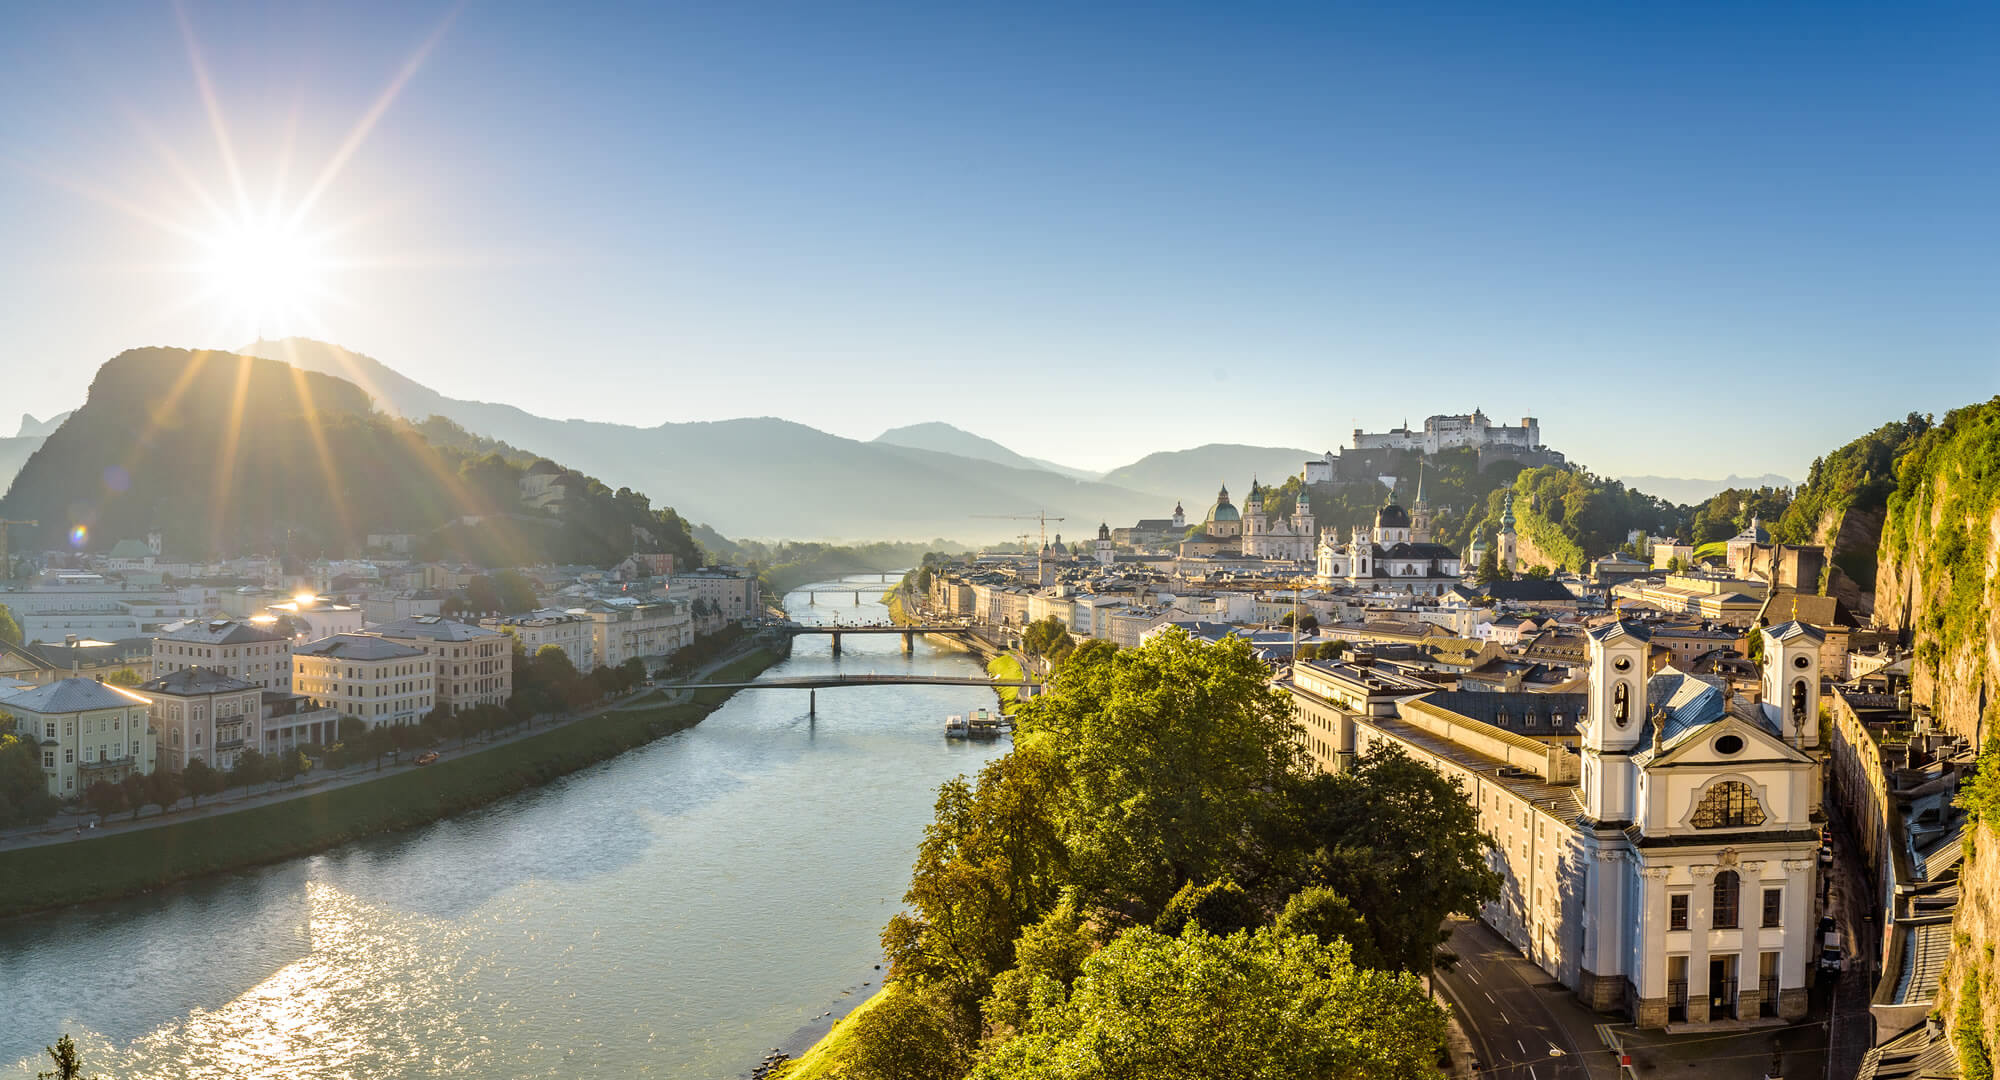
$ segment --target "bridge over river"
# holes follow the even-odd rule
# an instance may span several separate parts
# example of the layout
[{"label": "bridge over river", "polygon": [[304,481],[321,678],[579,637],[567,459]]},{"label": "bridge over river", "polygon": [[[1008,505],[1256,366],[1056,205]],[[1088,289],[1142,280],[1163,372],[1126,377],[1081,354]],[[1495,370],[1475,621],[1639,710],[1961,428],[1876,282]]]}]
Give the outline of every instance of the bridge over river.
[{"label": "bridge over river", "polygon": [[786,623],[773,629],[777,632],[794,637],[806,635],[825,635],[830,637],[832,655],[840,656],[842,637],[848,635],[883,635],[900,634],[903,639],[903,651],[907,654],[914,652],[914,637],[921,634],[939,634],[965,637],[984,636],[974,627],[950,624],[880,625],[855,625]]},{"label": "bridge over river", "polygon": [[849,686],[884,686],[917,685],[1011,687],[1035,691],[1041,684],[1028,680],[1007,680],[992,678],[898,674],[839,674],[829,673],[815,676],[780,677],[733,683],[673,683],[659,684],[658,688],[667,691],[713,689],[747,690],[766,689],[806,689],[809,693],[809,714],[816,714],[816,689]]}]

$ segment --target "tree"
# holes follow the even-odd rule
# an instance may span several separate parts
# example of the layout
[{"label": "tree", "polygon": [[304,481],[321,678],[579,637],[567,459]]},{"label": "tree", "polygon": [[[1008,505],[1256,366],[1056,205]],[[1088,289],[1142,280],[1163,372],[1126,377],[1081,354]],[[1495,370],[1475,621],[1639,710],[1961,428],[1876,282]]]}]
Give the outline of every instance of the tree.
[{"label": "tree", "polygon": [[[0,605],[0,642],[11,644],[20,644],[22,639],[22,629],[6,605]],[[5,576],[5,567],[0,567],[0,576]]]},{"label": "tree", "polygon": [[1347,944],[1260,929],[1223,938],[1195,926],[1176,938],[1142,928],[1128,931],[1086,961],[1068,997],[1045,996],[1038,1002],[1022,1033],[1004,1043],[969,1075],[975,1080],[1111,1080],[1127,1077],[1174,1077],[1183,1080],[1290,1080],[1297,1077],[1367,1077],[1373,1080],[1429,1080],[1444,1048],[1445,1016],[1413,975],[1366,970],[1353,964]]},{"label": "tree", "polygon": [[1310,936],[1329,944],[1337,940],[1346,942],[1352,947],[1352,960],[1359,965],[1372,968],[1384,967],[1375,956],[1373,936],[1362,916],[1333,889],[1322,886],[1310,886],[1292,895],[1273,923],[1273,927],[1278,933]]},{"label": "tree", "polygon": [[59,1037],[54,1046],[44,1048],[56,1066],[52,1070],[38,1073],[37,1080],[96,1080],[85,1076],[80,1056],[71,1037],[66,1033]]},{"label": "tree", "polygon": [[1052,615],[1041,620],[1031,623],[1022,630],[1022,647],[1032,655],[1055,660],[1063,659],[1074,647],[1068,627]]},{"label": "tree", "polygon": [[1209,645],[1172,629],[1096,662],[1067,664],[1049,692],[1020,706],[1016,724],[1025,737],[1045,739],[1063,768],[1064,783],[1053,808],[1077,883],[1098,903],[1137,923],[1150,923],[1187,881],[1210,881],[1239,870],[1251,854],[1253,828],[1275,814],[1278,786],[1299,760],[1287,697],[1268,686],[1268,670],[1240,638]]},{"label": "tree", "polygon": [[84,805],[97,815],[101,825],[110,815],[128,808],[129,804],[125,788],[120,784],[104,780],[98,780],[91,783],[83,793]]},{"label": "tree", "polygon": [[120,669],[105,677],[106,683],[129,687],[139,686],[145,679],[134,669],[128,666]]},{"label": "tree", "polygon": [[11,825],[44,821],[57,810],[61,801],[47,791],[48,783],[41,764],[42,751],[31,741],[12,734],[0,734],[0,824]]},{"label": "tree", "polygon": [[1191,881],[1183,885],[1168,904],[1155,924],[1155,930],[1176,937],[1190,926],[1199,926],[1211,933],[1227,934],[1255,926],[1262,921],[1261,913],[1242,888],[1226,875],[1221,880],[1198,886]]},{"label": "tree", "polygon": [[854,1020],[851,1047],[840,1074],[849,1080],[937,1080],[962,1075],[970,1057],[966,1044],[954,1034],[948,1019],[934,1004],[907,990],[884,989],[881,1000],[872,1003]]},{"label": "tree", "polygon": [[119,783],[128,809],[132,811],[132,820],[136,820],[145,805],[149,804],[151,794],[150,785],[146,776],[135,771],[125,775]]},{"label": "tree", "polygon": [[181,772],[181,780],[194,808],[198,808],[200,797],[221,794],[228,781],[223,773],[215,769],[201,758],[193,758]]},{"label": "tree", "polygon": [[159,767],[147,777],[147,800],[160,807],[163,814],[168,812],[186,793],[182,777],[166,767]]},{"label": "tree", "polygon": [[241,786],[247,796],[251,785],[269,779],[269,770],[267,761],[261,752],[253,748],[242,751],[228,774],[229,783],[233,786]]},{"label": "tree", "polygon": [[982,1004],[982,1014],[988,1026],[1013,1032],[1023,1028],[1039,1001],[1064,999],[1097,944],[1079,917],[1073,904],[1065,903],[1022,932],[1015,944],[1015,966],[994,977],[991,993]]},{"label": "tree", "polygon": [[1480,828],[1478,814],[1459,784],[1393,746],[1363,755],[1347,774],[1317,774],[1293,779],[1290,806],[1297,817],[1281,824],[1291,835],[1272,838],[1268,846],[1300,861],[1275,872],[1300,886],[1327,885],[1363,914],[1373,937],[1371,959],[1411,972],[1429,972],[1436,947],[1446,938],[1442,926],[1449,915],[1474,915],[1480,905],[1499,896],[1499,878],[1485,863],[1492,839]]}]

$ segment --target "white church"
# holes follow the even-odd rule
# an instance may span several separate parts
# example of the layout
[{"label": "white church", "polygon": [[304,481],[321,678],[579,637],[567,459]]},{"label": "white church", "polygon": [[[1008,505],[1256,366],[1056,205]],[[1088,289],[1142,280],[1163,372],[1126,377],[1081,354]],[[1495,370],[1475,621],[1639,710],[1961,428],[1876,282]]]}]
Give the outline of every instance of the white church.
[{"label": "white church", "polygon": [[1589,631],[1586,694],[1418,693],[1319,662],[1298,664],[1290,680],[1295,717],[1312,758],[1328,769],[1390,743],[1459,782],[1495,843],[1488,860],[1502,879],[1502,895],[1480,913],[1483,920],[1594,1009],[1624,1013],[1646,1028],[1804,1015],[1816,962],[1818,829],[1811,815],[1822,793],[1817,760],[1821,634],[1796,621],[1762,630],[1765,660],[1760,700],[1730,699],[1720,681],[1668,669],[1647,675],[1650,643],[1643,627],[1618,621]]},{"label": "white church", "polygon": [[1433,542],[1431,513],[1425,502],[1420,479],[1413,510],[1407,511],[1392,500],[1377,511],[1372,528],[1354,527],[1349,541],[1342,545],[1332,531],[1321,535],[1315,548],[1316,577],[1323,585],[1343,585],[1422,596],[1439,596],[1461,583],[1462,562],[1459,554],[1447,546]]}]

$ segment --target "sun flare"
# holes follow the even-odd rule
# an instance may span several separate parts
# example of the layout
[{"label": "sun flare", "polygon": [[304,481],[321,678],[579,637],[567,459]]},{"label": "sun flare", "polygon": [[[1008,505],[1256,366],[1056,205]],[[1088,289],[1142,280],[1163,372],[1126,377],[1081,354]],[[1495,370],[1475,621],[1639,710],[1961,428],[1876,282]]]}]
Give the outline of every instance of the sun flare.
[{"label": "sun flare", "polygon": [[204,251],[196,267],[204,295],[215,305],[226,322],[256,332],[277,329],[309,313],[315,301],[325,297],[329,262],[319,240],[282,217],[250,217],[223,225],[202,240]]}]

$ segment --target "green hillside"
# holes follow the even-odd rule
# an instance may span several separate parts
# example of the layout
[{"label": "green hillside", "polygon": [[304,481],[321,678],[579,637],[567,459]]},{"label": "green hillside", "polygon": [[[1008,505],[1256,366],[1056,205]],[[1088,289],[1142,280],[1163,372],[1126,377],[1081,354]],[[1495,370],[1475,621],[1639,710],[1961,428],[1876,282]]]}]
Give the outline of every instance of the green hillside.
[{"label": "green hillside", "polygon": [[[41,521],[36,544],[17,532],[21,547],[103,549],[158,528],[171,552],[193,558],[276,552],[299,557],[361,555],[370,534],[413,533],[418,556],[493,565],[569,562],[609,564],[636,550],[672,552],[685,565],[700,559],[686,523],[671,510],[653,510],[645,496],[604,484],[504,444],[478,437],[439,417],[417,424],[375,413],[368,396],[349,382],[261,358],[151,347],[123,353],[100,368],[85,404],[26,462],[0,505],[0,517]],[[530,467],[554,475],[569,494],[557,511],[532,509],[522,501],[520,480]]]}]

